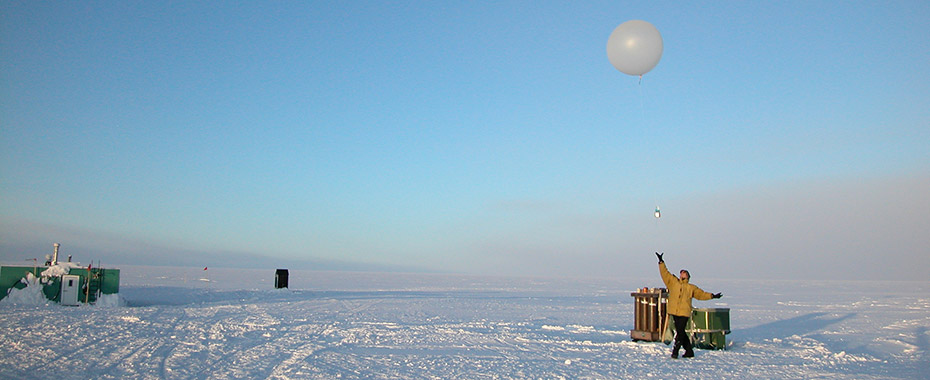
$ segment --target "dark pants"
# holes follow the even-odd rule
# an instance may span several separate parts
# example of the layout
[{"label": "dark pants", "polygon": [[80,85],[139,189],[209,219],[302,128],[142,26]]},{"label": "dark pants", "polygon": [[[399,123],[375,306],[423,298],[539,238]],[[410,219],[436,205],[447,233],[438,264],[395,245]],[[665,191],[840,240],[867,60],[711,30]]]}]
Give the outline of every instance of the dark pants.
[{"label": "dark pants", "polygon": [[693,350],[691,342],[685,330],[689,317],[672,315],[674,321],[676,334],[675,337],[675,344],[672,352],[676,357],[680,348],[684,346],[685,352],[685,356],[693,356]]}]

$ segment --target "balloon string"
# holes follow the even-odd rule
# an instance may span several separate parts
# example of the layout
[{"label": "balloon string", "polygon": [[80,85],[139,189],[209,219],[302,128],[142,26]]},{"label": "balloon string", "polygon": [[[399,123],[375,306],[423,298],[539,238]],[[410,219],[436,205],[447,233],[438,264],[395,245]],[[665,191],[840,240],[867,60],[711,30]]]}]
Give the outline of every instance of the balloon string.
[{"label": "balloon string", "polygon": [[[651,174],[648,186],[653,194],[656,207],[658,210],[657,183],[657,173],[654,155],[648,155],[646,161],[647,172]],[[639,87],[642,123],[644,131],[649,129],[648,121],[645,110],[645,95],[642,83],[643,76],[639,75]],[[660,246],[662,242],[662,237],[660,232],[659,221],[660,218],[655,218],[655,234],[654,236],[656,249],[661,251]]]},{"label": "balloon string", "polygon": [[642,84],[642,75],[640,75],[640,84],[639,88],[640,96],[641,112],[643,127],[644,130],[648,130],[649,126],[648,127],[646,117],[645,110],[644,97],[645,97],[643,88],[641,84]]}]

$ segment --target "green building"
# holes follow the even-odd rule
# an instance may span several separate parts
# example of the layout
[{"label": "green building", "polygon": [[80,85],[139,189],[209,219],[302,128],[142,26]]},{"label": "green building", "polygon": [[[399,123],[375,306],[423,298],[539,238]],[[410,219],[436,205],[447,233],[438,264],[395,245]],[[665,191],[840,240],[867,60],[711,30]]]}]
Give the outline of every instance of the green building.
[{"label": "green building", "polygon": [[37,279],[31,283],[42,287],[42,291],[47,299],[65,305],[77,305],[81,303],[94,304],[101,295],[117,294],[119,290],[119,269],[93,268],[91,266],[81,267],[73,263],[61,263],[57,265],[45,266],[0,266],[0,299],[6,298],[12,289],[24,289],[30,282],[26,279],[30,277]]}]

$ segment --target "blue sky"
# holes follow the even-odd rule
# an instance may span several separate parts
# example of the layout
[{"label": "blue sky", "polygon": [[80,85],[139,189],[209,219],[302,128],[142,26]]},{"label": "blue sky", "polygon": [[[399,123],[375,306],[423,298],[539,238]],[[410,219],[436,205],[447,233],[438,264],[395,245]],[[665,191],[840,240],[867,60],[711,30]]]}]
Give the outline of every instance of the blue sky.
[{"label": "blue sky", "polygon": [[[930,261],[930,45],[930,4],[922,1],[836,3],[799,1],[677,4],[670,2],[278,2],[274,3],[36,2],[5,1],[0,6],[0,259],[15,262],[46,254],[57,241],[80,257],[126,264],[223,265],[240,256],[274,267],[284,263],[323,268],[394,268],[518,275],[616,276],[651,275],[655,250],[667,251],[670,265],[702,270],[715,277],[846,278],[851,271],[866,279],[922,279]],[[606,59],[606,39],[617,25],[632,18],[652,22],[663,35],[663,59],[643,80],[617,72]],[[661,221],[652,217],[656,203],[664,210]]]}]

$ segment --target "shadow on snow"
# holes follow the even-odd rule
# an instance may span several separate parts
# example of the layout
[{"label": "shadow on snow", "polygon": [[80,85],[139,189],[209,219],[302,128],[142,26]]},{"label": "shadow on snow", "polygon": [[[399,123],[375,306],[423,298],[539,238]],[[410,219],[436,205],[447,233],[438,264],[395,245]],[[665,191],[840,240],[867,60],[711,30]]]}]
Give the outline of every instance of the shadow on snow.
[{"label": "shadow on snow", "polygon": [[735,330],[734,333],[741,340],[747,341],[778,338],[782,339],[796,335],[801,336],[810,333],[822,330],[831,325],[846,320],[855,316],[855,313],[849,313],[834,317],[835,313],[817,312],[759,325],[748,329]]}]

